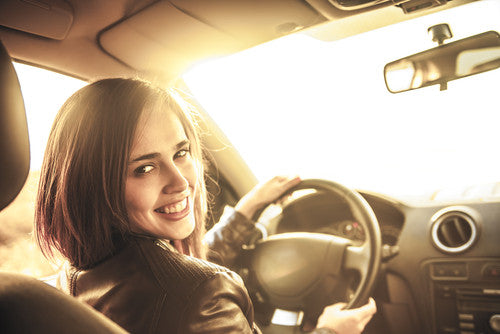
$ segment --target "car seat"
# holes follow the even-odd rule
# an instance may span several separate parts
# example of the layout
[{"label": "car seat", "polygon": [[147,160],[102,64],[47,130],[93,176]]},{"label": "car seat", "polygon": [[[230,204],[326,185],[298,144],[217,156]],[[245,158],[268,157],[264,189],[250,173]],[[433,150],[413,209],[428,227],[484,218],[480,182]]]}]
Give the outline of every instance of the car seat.
[{"label": "car seat", "polygon": [[[127,333],[123,329],[87,305],[34,278],[16,273],[0,272],[0,333]],[[16,73],[6,50],[0,40],[0,211],[13,201],[25,183],[29,170],[30,156],[28,131],[23,99]]]}]

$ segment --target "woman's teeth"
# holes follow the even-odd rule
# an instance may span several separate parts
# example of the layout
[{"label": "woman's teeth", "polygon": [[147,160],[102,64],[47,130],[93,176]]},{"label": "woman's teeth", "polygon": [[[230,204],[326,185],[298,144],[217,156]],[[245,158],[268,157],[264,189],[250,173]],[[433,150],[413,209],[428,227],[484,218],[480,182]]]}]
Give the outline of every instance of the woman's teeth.
[{"label": "woman's teeth", "polygon": [[160,213],[168,213],[166,214],[177,213],[182,211],[186,208],[187,204],[187,198],[185,198],[185,199],[178,203],[154,210]]}]

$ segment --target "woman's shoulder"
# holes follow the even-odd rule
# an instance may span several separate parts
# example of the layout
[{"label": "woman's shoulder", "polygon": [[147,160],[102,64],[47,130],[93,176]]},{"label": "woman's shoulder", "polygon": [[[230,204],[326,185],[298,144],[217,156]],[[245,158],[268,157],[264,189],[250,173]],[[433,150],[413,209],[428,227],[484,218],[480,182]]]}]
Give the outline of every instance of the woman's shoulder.
[{"label": "woman's shoulder", "polygon": [[73,295],[78,295],[81,290],[86,290],[87,282],[93,287],[100,284],[106,285],[110,282],[120,282],[120,285],[128,285],[132,282],[149,282],[145,285],[158,293],[172,292],[172,285],[176,290],[185,292],[194,288],[201,282],[211,278],[221,273],[229,273],[229,277],[238,281],[239,276],[226,268],[210,262],[178,253],[171,245],[164,241],[152,238],[142,237],[134,237],[129,240],[119,252],[90,268],[81,269],[66,265],[64,272],[65,280],[59,287]]},{"label": "woman's shoulder", "polygon": [[198,285],[199,282],[209,279],[222,273],[227,277],[238,280],[239,276],[233,273],[228,269],[208,261],[181,254],[174,250],[172,246],[166,241],[143,238],[137,238],[135,242],[141,254],[144,261],[145,261],[160,285],[167,284],[169,289],[171,286],[170,282],[183,282],[183,285],[188,286],[191,284]]},{"label": "woman's shoulder", "polygon": [[[68,292],[86,302],[128,330],[134,332],[143,332],[145,328],[163,329],[167,332],[182,325],[187,317],[197,314],[217,297],[231,296],[233,302],[238,301],[235,305],[226,305],[225,308],[231,307],[244,310],[244,314],[251,314],[251,303],[241,278],[235,273],[224,267],[199,259],[180,254],[163,241],[147,238],[134,238],[120,252],[91,268],[83,270],[68,266],[64,276],[67,280],[62,284]],[[139,311],[149,316],[137,318],[133,316]]]}]

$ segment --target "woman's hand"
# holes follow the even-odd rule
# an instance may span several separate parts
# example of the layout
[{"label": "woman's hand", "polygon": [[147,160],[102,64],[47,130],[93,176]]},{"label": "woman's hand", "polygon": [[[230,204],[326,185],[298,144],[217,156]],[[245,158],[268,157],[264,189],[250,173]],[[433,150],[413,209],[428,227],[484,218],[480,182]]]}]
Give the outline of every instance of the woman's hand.
[{"label": "woman's hand", "polygon": [[375,301],[371,297],[366,305],[365,305],[355,309],[343,309],[346,304],[344,303],[339,303],[325,307],[318,320],[317,328],[329,328],[333,330],[338,334],[360,334],[376,312],[377,311]]},{"label": "woman's hand", "polygon": [[235,210],[241,213],[249,219],[252,219],[253,215],[260,209],[267,205],[276,201],[288,190],[302,181],[299,177],[276,176],[267,181],[259,184],[246,194],[246,195],[242,197],[235,207]]}]

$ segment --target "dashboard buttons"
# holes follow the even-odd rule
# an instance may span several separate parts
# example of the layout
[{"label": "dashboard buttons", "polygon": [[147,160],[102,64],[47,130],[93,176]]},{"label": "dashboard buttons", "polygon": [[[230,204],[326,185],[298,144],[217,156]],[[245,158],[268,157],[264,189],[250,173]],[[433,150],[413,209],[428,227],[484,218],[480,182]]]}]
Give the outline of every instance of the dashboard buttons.
[{"label": "dashboard buttons", "polygon": [[484,266],[482,272],[484,278],[489,279],[500,279],[500,264],[488,264]]},{"label": "dashboard buttons", "polygon": [[473,321],[474,319],[474,318],[473,314],[467,313],[461,313],[459,315],[458,314],[459,320],[464,321]]},{"label": "dashboard buttons", "polygon": [[474,324],[469,322],[460,322],[459,325],[460,328],[463,329],[470,330],[474,330]]},{"label": "dashboard buttons", "polygon": [[441,298],[446,298],[446,299],[455,297],[455,291],[452,287],[448,286],[436,286],[436,295]]},{"label": "dashboard buttons", "polygon": [[440,264],[434,264],[432,267],[432,273],[433,277],[438,278],[467,278],[467,268],[465,263],[442,263]]}]

